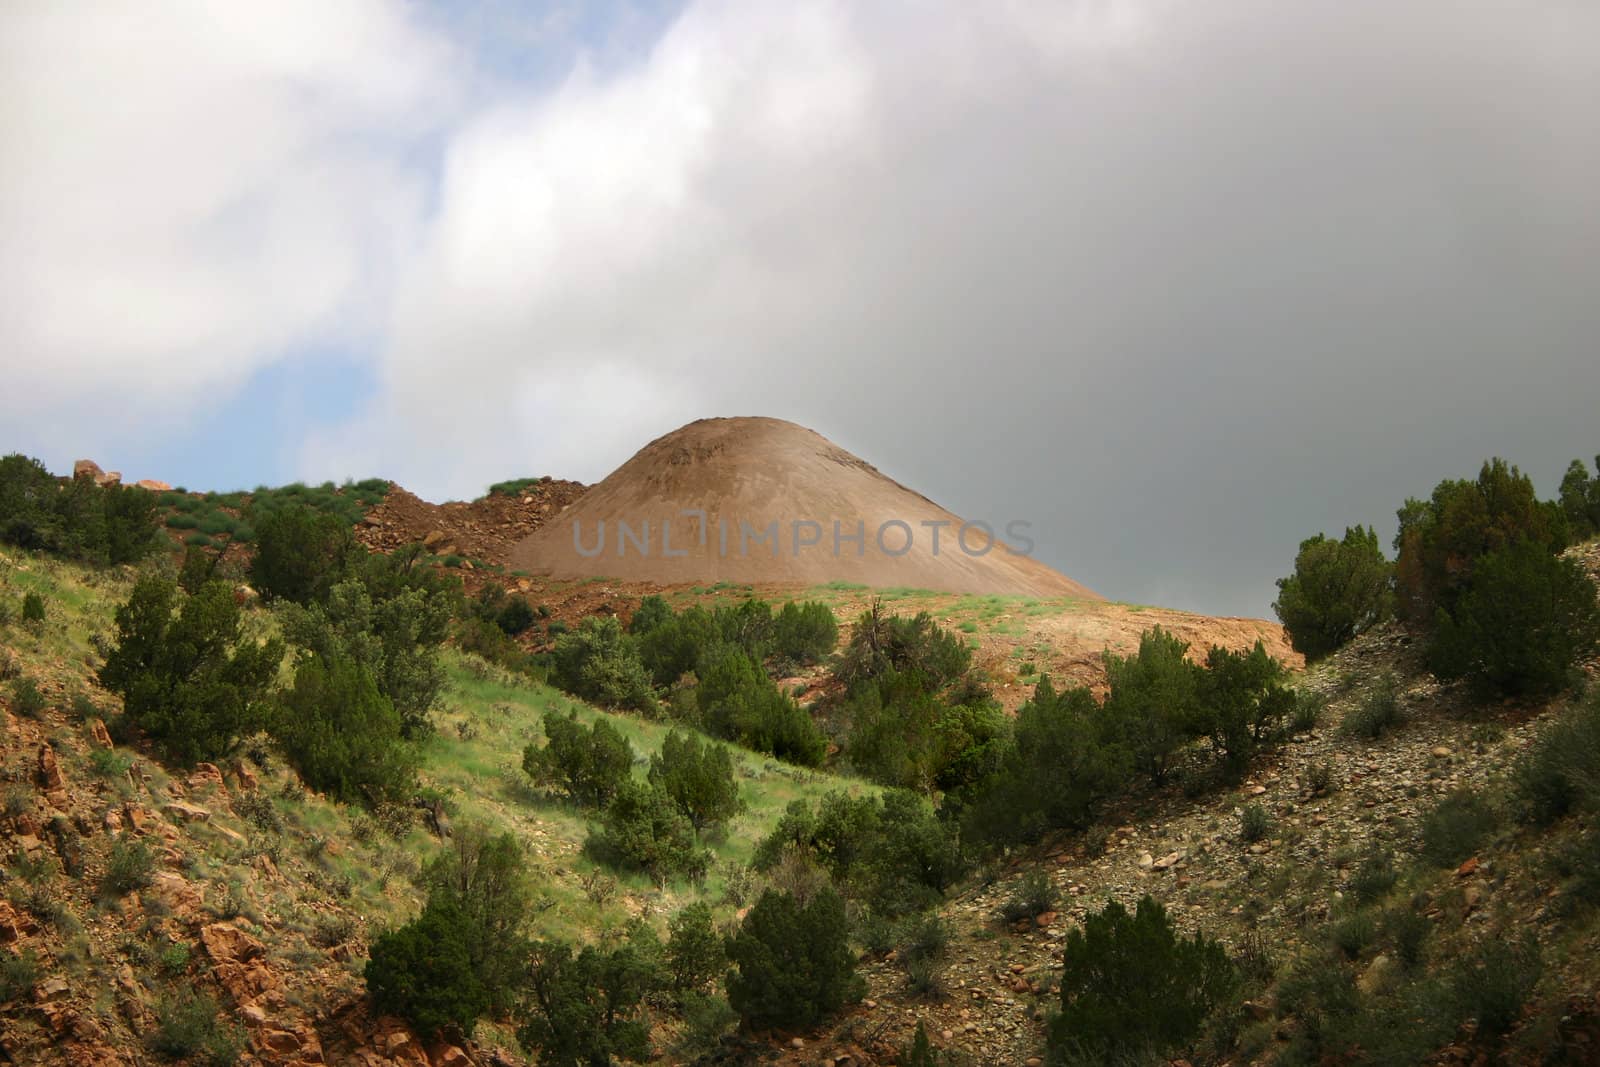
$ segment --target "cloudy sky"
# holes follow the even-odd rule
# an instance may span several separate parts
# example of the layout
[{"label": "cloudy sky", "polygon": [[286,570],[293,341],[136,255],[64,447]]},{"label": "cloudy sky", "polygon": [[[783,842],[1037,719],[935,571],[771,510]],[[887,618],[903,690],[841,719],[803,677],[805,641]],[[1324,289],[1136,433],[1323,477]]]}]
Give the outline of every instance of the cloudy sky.
[{"label": "cloudy sky", "polygon": [[960,514],[1033,521],[1041,557],[1114,598],[1225,613],[1264,614],[1302,536],[1368,521],[1390,536],[1396,506],[1499,453],[1553,490],[1568,460],[1600,451],[1600,7],[1589,0],[1109,0],[635,4],[319,2],[12,2],[0,8],[0,451],[26,451],[65,471],[75,457],[201,489],[380,474],[434,499],[477,495],[492,480],[534,473],[597,480],[651,438],[700,415],[767,414],[806,423]]}]

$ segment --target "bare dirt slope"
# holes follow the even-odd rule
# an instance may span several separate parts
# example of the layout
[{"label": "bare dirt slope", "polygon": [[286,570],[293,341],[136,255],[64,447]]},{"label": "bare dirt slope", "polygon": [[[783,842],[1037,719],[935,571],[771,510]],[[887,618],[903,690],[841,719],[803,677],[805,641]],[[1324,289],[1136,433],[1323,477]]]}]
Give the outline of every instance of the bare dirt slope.
[{"label": "bare dirt slope", "polygon": [[[812,431],[789,422],[767,418],[700,419],[649,444],[550,523],[514,547],[512,566],[553,578],[609,577],[626,581],[815,584],[849,581],[877,588],[908,587],[967,593],[1102,599],[1083,585],[987,536],[978,526],[968,529],[965,552],[956,542],[963,520]],[[941,523],[938,554],[933,547],[934,529],[924,523]],[[662,540],[663,523],[670,523],[670,556]],[[637,539],[624,541],[618,523],[626,523]],[[683,511],[704,512],[704,526]],[[773,542],[757,539],[771,528],[777,532]],[[864,529],[863,545],[845,540]]]},{"label": "bare dirt slope", "polygon": [[514,494],[492,493],[472,502],[430,503],[397,486],[367,514],[355,536],[371,551],[391,551],[405,544],[427,541],[430,551],[442,556],[456,554],[496,564],[505,564],[513,547],[584,494],[586,487],[580,482],[547,479],[523,487]]}]

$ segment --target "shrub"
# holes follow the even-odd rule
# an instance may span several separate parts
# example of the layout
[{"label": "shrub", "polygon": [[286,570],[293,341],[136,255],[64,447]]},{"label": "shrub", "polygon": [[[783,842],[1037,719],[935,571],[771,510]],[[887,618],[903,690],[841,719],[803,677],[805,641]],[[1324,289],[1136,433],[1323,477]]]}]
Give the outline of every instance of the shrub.
[{"label": "shrub", "polygon": [[880,798],[850,796],[841,792],[831,792],[813,808],[802,801],[792,802],[772,832],[757,845],[752,863],[759,870],[772,871],[794,852],[823,866],[839,886],[878,915],[890,918],[932,906],[965,869],[953,826],[939,818],[925,799],[907,790],[890,790]]},{"label": "shrub", "polygon": [[1403,906],[1389,913],[1384,924],[1386,934],[1393,945],[1399,962],[1407,970],[1415,969],[1423,960],[1426,950],[1426,943],[1433,925],[1426,916]]},{"label": "shrub", "polygon": [[1200,681],[1200,718],[1198,733],[1210,735],[1214,747],[1231,767],[1238,768],[1254,754],[1261,744],[1279,733],[1295,702],[1294,693],[1281,684],[1286,672],[1281,663],[1268,655],[1259,639],[1250,652],[1236,652],[1217,646],[1210,650]]},{"label": "shrub", "polygon": [[953,683],[965,674],[971,665],[972,649],[960,635],[942,629],[926,611],[909,618],[892,616],[885,613],[879,600],[875,599],[858,619],[850,640],[834,670],[834,678],[848,689],[863,681],[875,678],[890,670],[903,674],[919,674],[930,691],[938,691]]},{"label": "shrub", "polygon": [[1324,795],[1332,789],[1334,782],[1334,773],[1332,765],[1326,761],[1319,761],[1308,765],[1306,775],[1306,787],[1315,795]]},{"label": "shrub", "polygon": [[509,636],[515,636],[524,632],[532,626],[536,618],[535,611],[525,596],[511,596],[495,618],[495,624]]},{"label": "shrub", "polygon": [[1580,808],[1595,808],[1600,796],[1600,694],[1596,694],[1566,711],[1543,731],[1515,767],[1513,791],[1517,808],[1523,818],[1544,825]]},{"label": "shrub", "polygon": [[265,597],[307,604],[323,600],[345,571],[355,553],[360,551],[354,540],[350,524],[337,514],[319,511],[309,505],[291,505],[252,515],[255,534],[255,551],[250,570],[250,580],[253,587]]},{"label": "shrub", "polygon": [[44,600],[38,593],[30,591],[24,595],[22,603],[21,618],[26,623],[44,623],[46,615]]},{"label": "shrub", "polygon": [[31,948],[16,952],[7,952],[0,956],[0,1004],[30,999],[42,973],[36,955]]},{"label": "shrub", "polygon": [[227,585],[214,581],[176,607],[179,592],[173,581],[149,574],[137,582],[128,601],[116,613],[118,641],[98,675],[102,685],[123,696],[126,717],[152,737],[171,757],[182,763],[226,758],[242,739],[266,722],[268,693],[283,657],[284,645],[277,638],[259,643],[243,632],[239,609]]},{"label": "shrub", "polygon": [[910,1045],[902,1050],[897,1061],[905,1067],[954,1067],[958,1062],[955,1053],[942,1053],[933,1047],[923,1022],[919,1020]]},{"label": "shrub", "polygon": [[826,742],[810,716],[776,686],[755,660],[735,645],[721,644],[707,651],[702,660],[696,699],[702,721],[711,733],[804,766],[818,766],[826,753]]},{"label": "shrub", "polygon": [[432,894],[418,919],[380,935],[373,944],[363,974],[376,1012],[395,1014],[407,1020],[421,1034],[430,1036],[440,1032],[470,1035],[476,1020],[488,1009],[490,998],[480,979],[472,958],[473,942],[479,931],[457,898],[449,894]]},{"label": "shrub", "polygon": [[222,1021],[222,1010],[214,998],[204,993],[184,992],[160,998],[155,1011],[156,1029],[150,1039],[152,1051],[169,1060],[184,1060],[199,1067],[230,1067],[238,1061],[246,1043],[238,1030]]},{"label": "shrub", "polygon": [[1472,856],[1482,840],[1497,825],[1497,815],[1487,802],[1475,792],[1463,789],[1452,792],[1422,819],[1420,857],[1434,867],[1452,867]]},{"label": "shrub", "polygon": [[458,906],[472,932],[467,943],[468,959],[486,995],[489,1010],[500,1014],[512,1009],[528,944],[521,927],[531,907],[532,890],[527,873],[525,856],[515,837],[509,832],[492,836],[476,823],[456,827],[449,846],[424,869],[421,882],[430,888],[430,897],[438,896]]},{"label": "shrub", "polygon": [[592,807],[602,807],[631,775],[633,752],[624,736],[604,718],[596,718],[587,731],[580,725],[574,712],[563,716],[553,709],[545,712],[543,722],[547,743],[541,748],[530,743],[524,751],[523,768],[540,786],[560,785],[575,802]]},{"label": "shrub", "polygon": [[281,712],[273,717],[272,732],[288,759],[308,785],[344,801],[363,803],[370,807],[409,796],[415,790],[417,754],[402,736],[400,715],[381,693],[366,666],[340,656],[328,661],[310,655],[298,666],[293,686],[283,694]]},{"label": "shrub", "polygon": [[108,855],[107,868],[101,880],[101,890],[111,895],[120,896],[149,886],[152,882],[155,866],[155,858],[143,842],[136,839],[119,838],[113,842]]},{"label": "shrub", "polygon": [[642,636],[674,621],[674,612],[663,597],[653,594],[645,596],[629,620],[627,631],[630,635]]},{"label": "shrub", "polygon": [[1062,1010],[1049,1025],[1051,1049],[1066,1049],[1074,1044],[1109,1061],[1120,1056],[1173,1053],[1194,1039],[1211,1013],[1231,1000],[1238,988],[1238,975],[1221,944],[1198,933],[1189,939],[1179,938],[1162,905],[1145,895],[1131,916],[1120,903],[1110,901],[1102,912],[1086,917],[1083,927],[1069,933],[1063,952]]},{"label": "shrub", "polygon": [[1348,736],[1371,740],[1376,740],[1389,730],[1400,725],[1403,718],[1396,681],[1392,674],[1384,674],[1361,703],[1346,713],[1340,724],[1340,731]]},{"label": "shrub", "polygon": [[838,625],[831,609],[825,604],[818,602],[797,603],[792,601],[784,604],[773,618],[772,649],[782,661],[800,664],[810,664],[818,662],[832,653],[838,639]]},{"label": "shrub", "polygon": [[1392,855],[1384,851],[1372,851],[1366,855],[1351,876],[1349,886],[1353,897],[1361,905],[1373,903],[1389,893],[1398,880],[1398,873],[1395,869]]},{"label": "shrub", "polygon": [[1240,818],[1240,839],[1247,844],[1257,842],[1266,837],[1272,829],[1272,819],[1265,807],[1258,803],[1251,803],[1242,810]]},{"label": "shrub", "polygon": [[116,750],[96,747],[90,751],[90,764],[92,772],[98,777],[105,779],[118,779],[124,777],[132,766],[132,757]]},{"label": "shrub", "polygon": [[1471,585],[1479,559],[1519,541],[1528,541],[1550,552],[1561,548],[1565,538],[1565,517],[1559,505],[1539,502],[1530,478],[1497,457],[1484,464],[1476,481],[1440,481],[1429,501],[1408,500],[1398,514],[1396,581],[1400,613],[1413,622],[1430,625],[1438,611],[1453,612],[1458,597]]},{"label": "shrub", "polygon": [[39,718],[49,706],[49,701],[40,690],[32,677],[21,677],[14,680],[11,685],[10,701],[13,712],[23,717],[33,719]]},{"label": "shrub", "polygon": [[1578,541],[1590,538],[1600,532],[1600,455],[1595,458],[1596,476],[1590,477],[1580,460],[1574,459],[1567,469],[1560,486],[1559,501],[1565,515],[1574,540]]},{"label": "shrub", "polygon": [[1318,694],[1308,689],[1296,690],[1294,707],[1290,714],[1289,729],[1294,733],[1309,733],[1317,727],[1326,709],[1326,701]]},{"label": "shrub", "polygon": [[658,976],[650,960],[630,943],[608,952],[589,945],[575,954],[570,945],[556,940],[535,943],[526,976],[530,1000],[528,1017],[517,1036],[525,1046],[540,1050],[539,1063],[576,1067],[610,1063],[615,1058],[637,1063],[650,1054],[649,1021],[640,1008],[644,998],[656,988]]},{"label": "shrub", "polygon": [[949,933],[941,918],[932,912],[910,919],[905,925],[903,938],[899,950],[899,958],[909,965],[921,962],[931,962],[942,958],[948,949]]},{"label": "shrub", "polygon": [[1537,945],[1530,942],[1510,942],[1491,938],[1459,963],[1449,982],[1449,995],[1458,1019],[1476,1021],[1479,1034],[1497,1037],[1506,1034],[1515,1026],[1542,972],[1542,965]]},{"label": "shrub", "polygon": [[1442,678],[1465,678],[1483,695],[1546,696],[1567,687],[1574,664],[1591,653],[1600,639],[1600,608],[1596,602],[1596,587],[1576,561],[1553,556],[1546,547],[1524,539],[1480,557],[1474,565],[1472,577],[1451,608],[1438,608],[1429,650],[1430,667]]},{"label": "shrub", "polygon": [[1033,698],[1019,709],[1012,741],[1000,757],[998,770],[983,782],[965,820],[970,839],[1002,842],[1033,838],[1051,829],[1087,827],[1094,803],[1120,789],[1131,769],[1131,757],[1115,739],[1107,737],[1093,697],[1086,688],[1073,688],[1057,694],[1046,676],[1037,684]]},{"label": "shrub", "polygon": [[177,941],[169,944],[161,951],[157,959],[158,966],[166,975],[174,977],[182,974],[187,971],[192,955],[192,948],[187,942]]},{"label": "shrub", "polygon": [[1124,657],[1107,652],[1103,656],[1109,688],[1102,714],[1112,722],[1118,739],[1132,757],[1135,768],[1158,782],[1164,778],[1172,755],[1187,740],[1198,715],[1200,669],[1185,658],[1189,645],[1158,627],[1142,634],[1137,654]]},{"label": "shrub", "polygon": [[1055,910],[1059,898],[1053,882],[1043,870],[1036,868],[1027,872],[1014,888],[1011,894],[1000,909],[1001,918],[1009,924]]},{"label": "shrub", "polygon": [[694,1062],[710,1057],[720,1046],[724,1037],[738,1022],[739,1016],[722,997],[690,992],[682,997],[680,1012],[684,1025],[677,1047],[678,1053]]},{"label": "shrub", "polygon": [[676,875],[685,875],[695,880],[702,878],[710,862],[710,854],[697,846],[692,826],[667,793],[657,786],[628,777],[623,780],[604,808],[599,828],[590,832],[584,848],[598,861],[608,865],[645,871],[660,886]]},{"label": "shrub", "polygon": [[242,791],[233,798],[232,805],[235,811],[248,822],[260,829],[273,833],[283,833],[284,825],[276,807],[270,798],[260,791]]},{"label": "shrub", "polygon": [[449,633],[459,596],[459,583],[419,565],[420,551],[415,546],[387,555],[364,556],[352,564],[346,577],[332,585],[324,601],[306,608],[292,607],[282,612],[284,632],[293,643],[330,661],[341,657],[357,661],[370,672],[380,693],[395,706],[406,738],[420,738],[431,731],[426,715],[444,686],[445,676],[438,652]]},{"label": "shrub", "polygon": [[767,889],[746,916],[738,932],[728,942],[728,955],[735,967],[726,976],[729,1003],[749,1028],[807,1028],[865,994],[865,984],[855,973],[855,960],[847,943],[843,900],[830,888],[824,889],[803,905],[790,894]]},{"label": "shrub", "polygon": [[1334,923],[1328,932],[1331,942],[1350,959],[1358,959],[1375,941],[1378,933],[1376,920],[1370,912],[1364,910],[1353,913]]},{"label": "shrub", "polygon": [[577,631],[561,635],[556,641],[552,655],[552,680],[562,689],[582,699],[608,706],[628,708],[646,713],[655,707],[655,698],[633,639],[624,634],[616,618],[591,616],[585,619]]},{"label": "shrub", "polygon": [[1301,542],[1292,576],[1278,580],[1279,597],[1273,606],[1295,649],[1313,663],[1392,615],[1394,606],[1393,567],[1383,555],[1374,530],[1359,526],[1346,529],[1342,542],[1320,534]]},{"label": "shrub", "polygon": [[725,746],[707,743],[694,735],[671,730],[663,741],[661,751],[652,757],[648,777],[651,783],[661,788],[698,831],[727,821],[745,808],[734,775],[732,756]]},{"label": "shrub", "polygon": [[701,901],[685,907],[669,920],[669,937],[666,947],[666,964],[673,989],[682,993],[700,992],[713,986],[725,970],[727,961],[724,939],[714,929],[710,907]]}]

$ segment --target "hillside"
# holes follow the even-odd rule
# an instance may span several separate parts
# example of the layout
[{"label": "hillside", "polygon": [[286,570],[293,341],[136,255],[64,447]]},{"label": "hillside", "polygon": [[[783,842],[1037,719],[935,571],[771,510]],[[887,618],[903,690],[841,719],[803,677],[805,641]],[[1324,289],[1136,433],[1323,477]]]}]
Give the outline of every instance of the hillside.
[{"label": "hillside", "polygon": [[[964,521],[817,434],[793,423],[767,418],[701,419],[650,443],[551,522],[520,543],[510,554],[513,568],[560,579],[608,578],[669,584],[726,582],[807,586],[838,581],[880,588],[921,588],[960,593],[1101,599],[1086,587],[972,527],[962,548],[957,538]],[[940,524],[937,552],[928,523]],[[865,530],[860,546],[844,539]],[[663,526],[670,524],[670,544],[663,544]],[[776,542],[756,537],[776,529]],[[684,516],[685,510],[702,512],[704,520]],[[623,525],[639,540],[624,541]]]},{"label": "hillside", "polygon": [[[919,1031],[933,1043],[916,1067],[996,1062],[1036,1067],[1053,1046],[1069,942],[1109,905],[1163,904],[1180,933],[1204,933],[1239,984],[1183,1046],[1194,1064],[1325,1062],[1481,1063],[1590,1062],[1600,1045],[1600,898],[1592,783],[1600,766],[1600,712],[1592,647],[1562,683],[1578,696],[1486,703],[1427,672],[1417,632],[1386,622],[1307,670],[1276,625],[1066,596],[982,595],[851,583],[668,583],[531,576],[448,552],[499,509],[488,552],[511,525],[562,516],[562,483],[521,483],[456,510],[423,556],[350,553],[344,523],[402,545],[441,514],[377,480],[352,486],[256,491],[250,501],[176,493],[151,518],[275,557],[287,536],[328,535],[327,585],[304,605],[245,586],[241,557],[196,543],[181,567],[212,558],[203,580],[178,588],[172,556],[107,566],[7,546],[0,558],[0,1062],[410,1065],[602,1062],[593,1051],[569,1061],[530,1025],[523,972],[575,951],[604,968],[567,993],[570,1008],[619,995],[629,1061],[768,1062],[855,1067],[903,1062]],[[272,709],[212,762],[177,763],[172,734],[98,683],[117,641],[116,608],[151,583],[170,586],[176,604],[239,617],[238,650],[266,648]],[[526,952],[503,1007],[475,1006],[461,1024],[409,1023],[384,1012],[367,963],[438,915],[439,870],[503,833],[526,891],[506,943]],[[798,947],[835,940],[852,986],[811,1018],[755,1014],[735,988],[735,949],[772,899],[802,909],[829,898],[839,910]],[[386,619],[445,668],[418,734],[402,734],[398,685],[388,720],[341,719],[362,692],[296,703],[356,648],[375,655]],[[410,759],[396,791],[318,793],[305,785],[320,768],[295,749],[302,716],[366,730]],[[744,805],[701,825],[657,777],[672,732],[729,742],[725,776]],[[714,959],[698,986],[668,984],[666,954],[691,905],[704,905],[704,948]],[[1565,550],[1573,571],[1600,572],[1600,541]],[[579,731],[559,774],[547,769],[564,729]],[[600,794],[578,789],[603,763],[618,777]],[[607,1009],[570,1025],[591,1038],[609,1028]],[[1530,808],[1528,766],[1541,775],[1544,816]],[[425,636],[432,589],[449,617]],[[368,773],[364,744],[349,747],[349,773]],[[361,645],[326,644],[352,618]],[[781,964],[769,981],[812,972]]]},{"label": "hillside", "polygon": [[[423,865],[447,846],[420,811],[371,815],[312,793],[262,745],[233,763],[185,772],[165,766],[140,743],[113,743],[105,730],[118,702],[92,681],[114,608],[131,586],[128,578],[7,550],[0,554],[0,596],[37,592],[52,612],[41,626],[0,629],[0,674],[36,680],[47,706],[33,718],[21,713],[10,696],[0,697],[0,736],[4,736],[0,951],[13,960],[25,950],[36,955],[40,975],[33,995],[18,1002],[0,988],[0,1062],[87,1065],[148,1063],[145,1047],[191,988],[224,1004],[224,1019],[262,1062],[424,1066],[521,1061],[509,1032],[480,1027],[480,1048],[428,1047],[397,1020],[369,1016],[360,976],[372,935],[414,914],[423,897],[414,880]],[[831,789],[871,794],[866,785],[742,752],[735,766],[747,807],[714,850],[717,865],[701,885],[654,886],[646,876],[609,874],[581,853],[589,816],[531,786],[521,768],[523,747],[541,737],[540,716],[550,708],[615,723],[640,755],[658,750],[668,726],[603,712],[470,656],[451,657],[447,691],[419,772],[424,795],[438,800],[456,832],[473,824],[518,836],[539,890],[532,926],[545,935],[605,940],[639,917],[664,933],[666,917],[694,899],[707,900],[727,919],[739,905],[751,849],[793,799],[817,799]],[[140,841],[154,856],[146,884],[123,892],[106,888],[116,848]]]}]

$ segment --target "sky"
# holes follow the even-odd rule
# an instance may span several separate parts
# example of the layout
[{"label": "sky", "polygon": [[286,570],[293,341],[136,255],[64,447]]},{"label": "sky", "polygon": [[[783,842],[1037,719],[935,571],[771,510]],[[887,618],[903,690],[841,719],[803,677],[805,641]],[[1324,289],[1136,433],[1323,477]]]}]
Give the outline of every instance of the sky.
[{"label": "sky", "polygon": [[1365,522],[1392,536],[1395,508],[1499,454],[1552,494],[1568,461],[1600,452],[1600,7],[1587,0],[1064,0],[520,4],[507,0],[238,4],[174,0],[157,5],[23,0],[0,10],[0,452],[24,451],[65,472],[76,458],[199,490],[382,475],[434,500],[476,497],[490,482],[534,473],[597,481],[651,439],[699,416],[764,414],[806,424],[962,516],[1032,522],[1039,558],[1116,600],[1264,617],[1302,537]]}]

